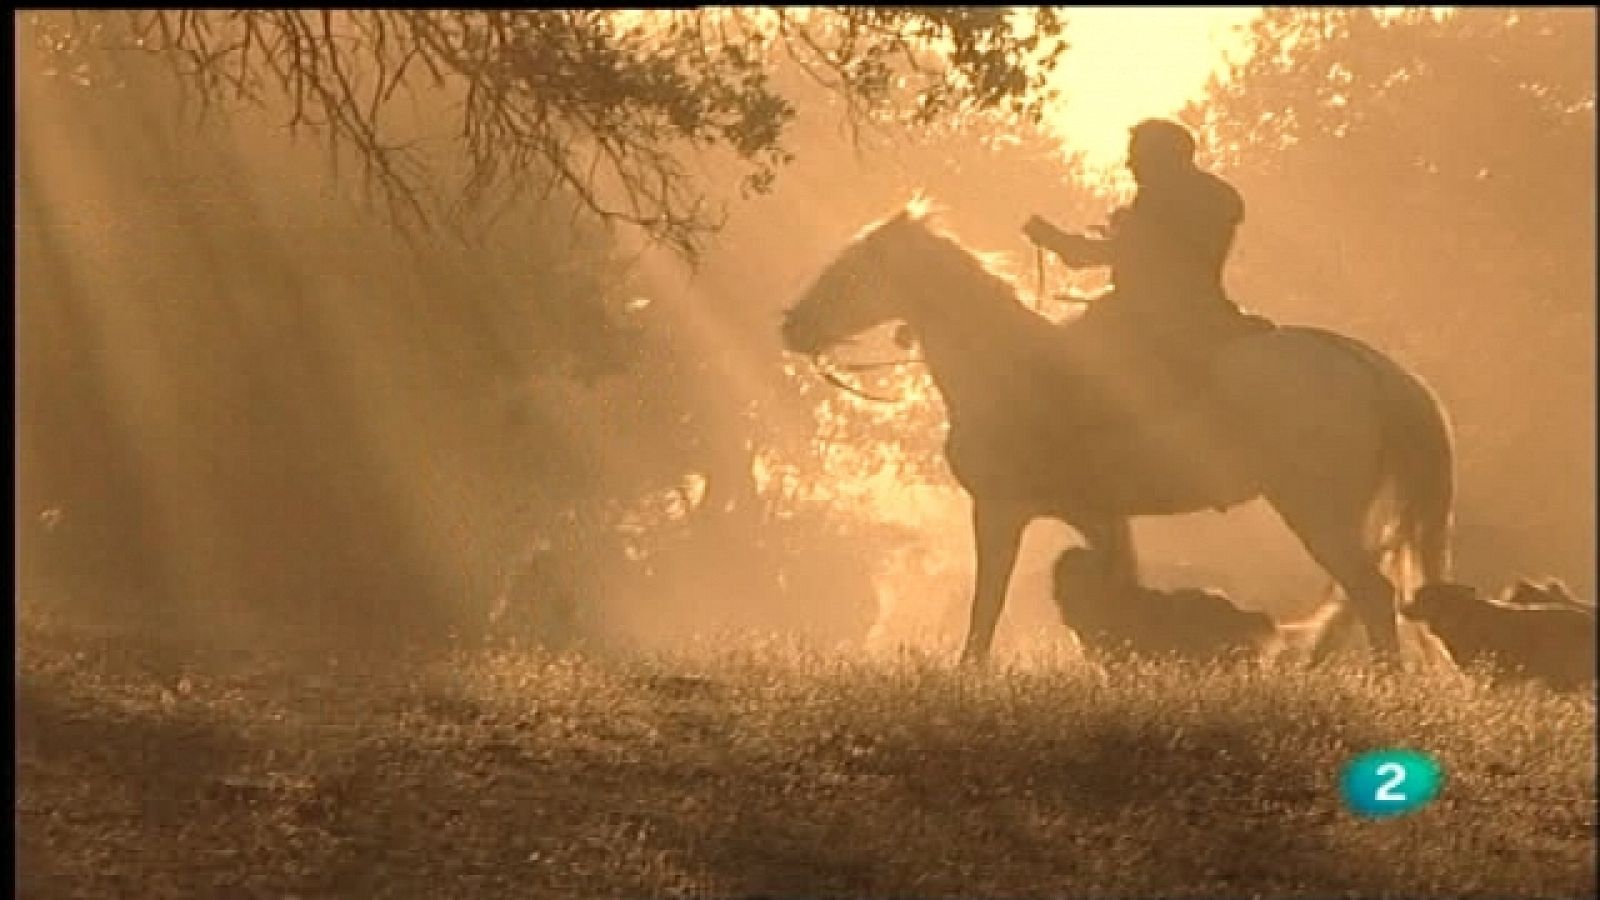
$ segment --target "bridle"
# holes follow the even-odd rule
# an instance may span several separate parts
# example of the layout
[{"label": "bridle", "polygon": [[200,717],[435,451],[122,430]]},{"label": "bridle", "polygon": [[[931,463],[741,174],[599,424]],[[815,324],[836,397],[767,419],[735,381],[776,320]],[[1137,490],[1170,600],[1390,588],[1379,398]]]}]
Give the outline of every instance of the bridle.
[{"label": "bridle", "polygon": [[[826,382],[857,397],[874,402],[887,404],[900,402],[900,398],[882,396],[850,384],[841,377],[838,372],[862,372],[926,363],[922,358],[851,364],[847,363],[824,363],[821,350],[808,355],[814,370]],[[1045,279],[1046,267],[1043,247],[1036,244],[1034,248],[1035,252],[1037,291],[1036,296],[1041,305],[1045,296],[1046,283]]]}]

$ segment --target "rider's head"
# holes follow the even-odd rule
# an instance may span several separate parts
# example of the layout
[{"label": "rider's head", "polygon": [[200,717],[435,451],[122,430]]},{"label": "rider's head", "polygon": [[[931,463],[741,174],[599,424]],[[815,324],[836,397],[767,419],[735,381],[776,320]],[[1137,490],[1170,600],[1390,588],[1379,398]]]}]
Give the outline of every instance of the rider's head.
[{"label": "rider's head", "polygon": [[1141,122],[1131,129],[1128,158],[1128,165],[1136,181],[1142,185],[1161,181],[1168,177],[1192,169],[1196,143],[1194,138],[1184,126],[1166,119],[1149,119]]}]

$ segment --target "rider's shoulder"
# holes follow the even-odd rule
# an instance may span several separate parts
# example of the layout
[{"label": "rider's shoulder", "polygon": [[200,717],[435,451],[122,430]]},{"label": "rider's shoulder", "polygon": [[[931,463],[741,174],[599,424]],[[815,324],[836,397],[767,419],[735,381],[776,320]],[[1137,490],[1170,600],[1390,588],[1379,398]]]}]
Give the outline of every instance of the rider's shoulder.
[{"label": "rider's shoulder", "polygon": [[1239,197],[1240,193],[1229,181],[1214,172],[1196,168],[1195,174],[1199,183],[1203,184],[1205,189],[1220,196]]},{"label": "rider's shoulder", "polygon": [[1235,216],[1242,216],[1244,211],[1244,201],[1241,193],[1229,182],[1217,174],[1199,169],[1200,181],[1209,199],[1217,208]]}]

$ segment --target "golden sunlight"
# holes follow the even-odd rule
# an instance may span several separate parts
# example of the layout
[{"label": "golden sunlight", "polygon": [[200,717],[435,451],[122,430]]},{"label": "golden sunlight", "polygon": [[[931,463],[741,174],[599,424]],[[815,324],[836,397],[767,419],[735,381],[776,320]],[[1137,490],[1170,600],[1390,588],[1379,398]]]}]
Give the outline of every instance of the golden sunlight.
[{"label": "golden sunlight", "polygon": [[1259,15],[1260,7],[1083,7],[1064,12],[1069,46],[1056,77],[1062,99],[1051,124],[1070,148],[1083,154],[1086,166],[1108,176],[1118,176],[1125,154],[1128,128],[1142,118],[1173,116],[1189,102],[1199,97],[1209,76],[1224,72],[1230,59],[1238,59],[1246,52],[1248,23]]}]

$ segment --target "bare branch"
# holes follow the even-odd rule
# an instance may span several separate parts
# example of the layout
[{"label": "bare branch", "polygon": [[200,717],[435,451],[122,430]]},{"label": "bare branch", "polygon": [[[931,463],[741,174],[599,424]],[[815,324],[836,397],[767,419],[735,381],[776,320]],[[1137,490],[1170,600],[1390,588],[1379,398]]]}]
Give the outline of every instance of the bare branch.
[{"label": "bare branch", "polygon": [[[860,142],[860,126],[876,127],[902,97],[891,60],[924,81],[912,106],[914,116],[936,116],[958,97],[987,109],[1027,88],[1020,61],[1035,43],[1015,40],[1004,13],[956,8],[845,7],[814,11],[693,10],[660,12],[665,28],[619,27],[619,14],[610,11],[394,10],[135,11],[128,14],[133,47],[163,58],[206,109],[222,99],[285,112],[291,135],[312,131],[325,142],[334,171],[347,151],[358,162],[367,196],[382,197],[396,221],[426,227],[436,214],[435,174],[398,136],[385,113],[403,84],[416,102],[413,75],[424,70],[430,87],[453,100],[453,133],[465,167],[458,195],[441,214],[463,222],[471,208],[500,210],[530,187],[564,190],[600,220],[630,224],[690,255],[717,220],[683,162],[683,154],[707,147],[727,147],[753,168],[747,184],[761,190],[788,156],[781,142],[793,109],[767,86],[764,70],[778,51],[841,100],[853,141]],[[937,37],[951,39],[957,51],[942,72],[920,64],[916,51]]]}]

